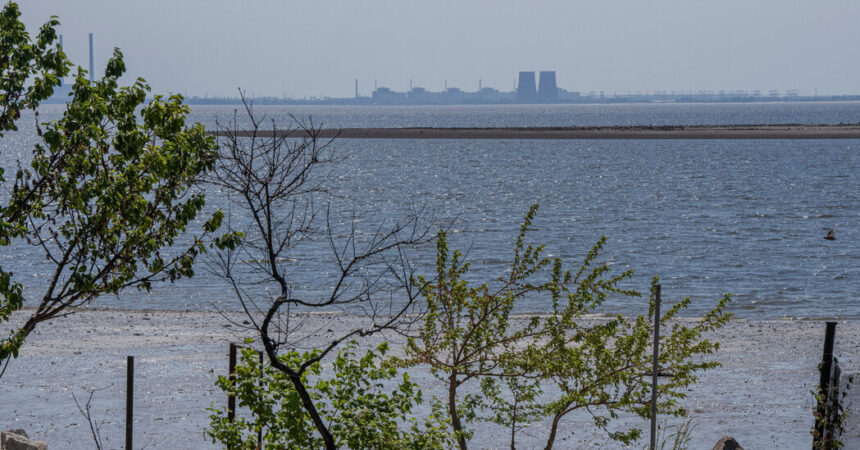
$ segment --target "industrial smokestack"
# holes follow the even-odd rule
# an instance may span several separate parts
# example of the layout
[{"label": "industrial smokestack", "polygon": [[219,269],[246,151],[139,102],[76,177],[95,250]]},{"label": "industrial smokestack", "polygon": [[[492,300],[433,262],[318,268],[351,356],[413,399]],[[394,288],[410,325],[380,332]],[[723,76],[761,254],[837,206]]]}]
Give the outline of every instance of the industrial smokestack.
[{"label": "industrial smokestack", "polygon": [[92,84],[94,81],[94,71],[93,48],[93,34],[89,32],[89,79]]},{"label": "industrial smokestack", "polygon": [[[63,36],[61,33],[59,36],[59,47],[61,51],[63,47]],[[59,81],[61,88],[63,85],[63,77],[59,77]]]}]

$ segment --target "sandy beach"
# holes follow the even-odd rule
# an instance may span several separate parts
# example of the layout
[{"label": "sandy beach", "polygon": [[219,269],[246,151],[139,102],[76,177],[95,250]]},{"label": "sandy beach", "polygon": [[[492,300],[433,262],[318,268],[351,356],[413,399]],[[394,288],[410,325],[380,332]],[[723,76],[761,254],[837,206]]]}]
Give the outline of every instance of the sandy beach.
[{"label": "sandy beach", "polygon": [[[85,310],[39,327],[0,380],[0,429],[23,428],[35,439],[48,441],[50,449],[84,449],[93,447],[87,424],[75,406],[72,394],[85,401],[87,389],[108,387],[94,395],[93,408],[96,419],[103,422],[102,433],[107,449],[123,446],[126,355],[135,355],[135,447],[184,449],[215,448],[203,435],[210,405],[226,405],[226,400],[213,384],[218,375],[227,373],[228,342],[241,340],[248,333],[216,312]],[[695,425],[692,448],[710,449],[722,435],[732,434],[746,448],[810,448],[812,394],[818,380],[816,366],[821,358],[824,329],[823,321],[751,321],[736,319],[715,336],[723,345],[716,357],[724,367],[705,374],[685,401]],[[560,433],[559,448],[619,448],[593,427],[586,416],[572,416]],[[846,373],[856,373],[860,367],[856,349],[860,347],[860,322],[840,322],[837,328],[836,351]],[[324,339],[363,320],[358,316],[307,315],[307,327],[316,339]],[[491,427],[479,425],[472,448],[494,448],[505,445],[504,434]],[[524,431],[519,441],[522,448],[541,447],[545,424],[536,424]],[[416,370],[412,377],[424,386],[425,395],[435,393],[429,373]],[[636,424],[647,430],[647,424],[627,418],[618,423]],[[244,317],[238,313],[227,315],[240,325]],[[376,337],[363,343],[372,346],[384,337]],[[394,350],[398,352],[398,339],[392,338]],[[643,441],[636,448],[647,446],[647,432]]]},{"label": "sandy beach", "polygon": [[[790,125],[718,125],[579,127],[512,127],[468,128],[364,128],[322,129],[316,131],[316,137],[323,138],[366,139],[536,139],[563,140],[598,139],[856,139],[860,138],[860,124],[826,124],[816,125],[792,124]],[[261,130],[256,133],[262,137],[271,137],[273,134],[297,138],[307,137],[308,133],[303,130]],[[252,132],[240,130],[235,134],[239,136],[250,136]],[[223,131],[216,131],[211,134],[223,136],[227,133]]]}]

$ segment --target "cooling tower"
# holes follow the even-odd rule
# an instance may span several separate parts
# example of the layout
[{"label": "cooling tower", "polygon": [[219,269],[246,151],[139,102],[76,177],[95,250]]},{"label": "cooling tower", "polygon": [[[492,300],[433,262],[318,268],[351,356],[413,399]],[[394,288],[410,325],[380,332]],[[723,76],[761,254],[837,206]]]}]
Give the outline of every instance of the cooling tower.
[{"label": "cooling tower", "polygon": [[539,88],[537,95],[541,102],[556,102],[558,99],[558,90],[556,80],[556,71],[541,71],[539,77]]},{"label": "cooling tower", "polygon": [[521,71],[519,74],[519,81],[517,87],[517,102],[534,102],[537,98],[537,93],[535,81],[535,72]]}]

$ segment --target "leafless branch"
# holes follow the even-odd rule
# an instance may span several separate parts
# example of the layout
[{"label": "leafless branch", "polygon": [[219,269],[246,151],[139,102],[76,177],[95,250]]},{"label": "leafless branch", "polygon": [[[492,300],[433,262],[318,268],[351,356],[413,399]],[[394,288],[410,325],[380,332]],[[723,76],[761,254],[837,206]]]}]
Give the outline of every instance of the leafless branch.
[{"label": "leafless branch", "polygon": [[100,388],[87,389],[89,395],[83,408],[80,404],[74,393],[72,393],[73,399],[79,411],[84,417],[89,425],[94,444],[97,450],[101,450],[104,448],[102,442],[100,431],[100,427],[105,421],[98,422],[94,419],[91,408],[94,394],[97,392],[105,390],[113,386],[113,384]]},{"label": "leafless branch", "polygon": [[[264,132],[265,118],[256,118],[252,106],[240,90],[247,119],[243,124],[248,129],[241,129],[235,114],[231,124],[218,126],[220,157],[208,182],[229,200],[228,210],[241,212],[236,225],[228,220],[228,232],[242,232],[243,238],[237,247],[223,249],[210,256],[211,269],[225,279],[258,335],[272,366],[288,375],[327,446],[332,449],[333,441],[301,379],[303,373],[347,341],[411,324],[420,289],[413,285],[414,270],[407,253],[408,248],[429,242],[431,221],[425,211],[416,209],[394,223],[378,225],[368,232],[359,226],[362,219],[357,213],[344,218],[333,211],[331,190],[327,184],[341,159],[335,150],[332,139],[323,140],[312,119],[304,122],[292,117],[291,127],[282,133],[271,122],[271,133]],[[340,331],[331,341],[306,343],[319,352],[315,357],[294,366],[279,359],[279,355],[299,348],[313,335],[305,330],[308,315],[295,315],[298,310],[335,311],[361,314],[366,320],[365,326]],[[306,244],[325,244],[328,248],[335,274],[325,294],[306,295],[297,283],[293,270],[297,249]],[[293,136],[291,130],[301,131]]]}]

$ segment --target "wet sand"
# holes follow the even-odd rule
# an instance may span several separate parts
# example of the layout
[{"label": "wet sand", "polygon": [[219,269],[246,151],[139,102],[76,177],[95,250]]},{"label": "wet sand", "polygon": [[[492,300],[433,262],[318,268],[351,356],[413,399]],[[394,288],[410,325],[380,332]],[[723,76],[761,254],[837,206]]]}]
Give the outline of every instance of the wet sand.
[{"label": "wet sand", "polygon": [[[587,127],[534,127],[466,128],[354,128],[317,130],[316,135],[321,138],[376,139],[540,139],[563,140],[600,139],[856,139],[860,138],[860,124],[818,125],[793,124],[789,125],[649,126]],[[270,138],[273,134],[298,138],[307,137],[309,133],[303,130],[258,130],[257,136]],[[251,136],[252,132],[239,130],[236,134],[240,136]],[[225,135],[224,131],[216,131],[214,135]]]},{"label": "wet sand", "polygon": [[[81,312],[40,327],[28,341],[18,359],[13,361],[0,381],[0,429],[24,428],[32,437],[49,442],[49,448],[80,449],[93,448],[87,424],[76,408],[71,393],[86,400],[86,389],[111,386],[95,394],[93,401],[94,416],[105,423],[101,427],[107,449],[123,446],[126,355],[135,355],[135,447],[188,449],[217,448],[204,439],[202,431],[208,422],[208,405],[225,406],[226,400],[214,385],[217,376],[227,372],[228,342],[241,340],[248,332],[238,328],[244,317],[240,314],[228,314],[238,324],[232,324],[215,312],[190,312],[93,310]],[[733,434],[745,448],[810,448],[812,391],[818,380],[816,369],[823,344],[823,321],[734,321],[715,336],[723,345],[716,357],[724,367],[705,374],[683,403],[690,411],[695,425],[692,448],[710,449],[723,434]],[[571,417],[560,431],[559,448],[614,448],[600,431],[595,430],[586,416]],[[841,322],[837,328],[836,350],[846,372],[859,372],[860,322]],[[306,315],[307,328],[314,339],[329,339],[336,331],[362,323],[357,316]],[[484,424],[479,427],[472,448],[504,448],[507,434]],[[524,448],[539,447],[546,432],[546,424],[536,424],[523,431],[519,443]],[[422,384],[426,395],[441,395],[427,371],[413,371],[413,379]],[[647,430],[647,423],[627,419],[620,421]],[[376,345],[383,337],[375,337],[364,345]],[[403,340],[392,338],[395,353]]]}]

